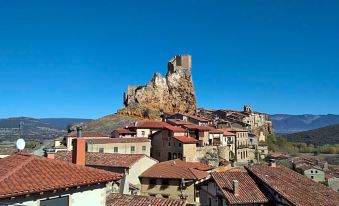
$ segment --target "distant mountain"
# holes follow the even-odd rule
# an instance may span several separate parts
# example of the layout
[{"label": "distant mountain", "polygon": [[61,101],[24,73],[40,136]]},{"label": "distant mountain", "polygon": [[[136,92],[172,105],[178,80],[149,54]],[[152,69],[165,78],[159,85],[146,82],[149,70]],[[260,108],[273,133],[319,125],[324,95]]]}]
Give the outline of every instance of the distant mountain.
[{"label": "distant mountain", "polygon": [[339,124],[339,115],[328,114],[326,115],[313,115],[309,114],[301,115],[276,114],[274,115],[270,115],[270,119],[271,119],[276,133],[280,133],[284,134],[300,132],[319,128],[331,125],[338,124]]},{"label": "distant mountain", "polygon": [[38,140],[47,139],[51,139],[65,134],[67,129],[67,125],[72,124],[77,124],[81,122],[87,122],[91,120],[87,119],[63,118],[50,118],[38,119],[27,117],[16,117],[12,118],[0,119],[0,141],[10,141],[8,142],[15,141],[19,136],[19,129],[18,129],[20,122],[23,122],[23,137],[25,138],[40,139]]},{"label": "distant mountain", "polygon": [[339,144],[339,124],[335,124],[337,125],[333,125],[320,128],[312,130],[301,132],[286,135],[286,136],[289,140],[294,141],[309,143],[318,144]]}]

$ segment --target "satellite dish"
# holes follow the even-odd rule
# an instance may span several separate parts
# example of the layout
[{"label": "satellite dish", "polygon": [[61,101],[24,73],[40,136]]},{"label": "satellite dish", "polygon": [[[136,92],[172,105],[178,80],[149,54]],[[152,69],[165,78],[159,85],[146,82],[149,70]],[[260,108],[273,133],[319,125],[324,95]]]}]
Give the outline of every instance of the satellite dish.
[{"label": "satellite dish", "polygon": [[21,138],[16,141],[16,145],[17,149],[21,151],[22,150],[25,148],[25,143],[24,139]]}]

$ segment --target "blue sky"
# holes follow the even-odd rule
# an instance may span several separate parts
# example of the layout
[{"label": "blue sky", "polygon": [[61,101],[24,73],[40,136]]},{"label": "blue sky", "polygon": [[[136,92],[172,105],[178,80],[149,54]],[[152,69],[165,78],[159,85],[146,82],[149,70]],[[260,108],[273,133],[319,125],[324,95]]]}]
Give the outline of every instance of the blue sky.
[{"label": "blue sky", "polygon": [[281,113],[298,114],[311,113],[316,114],[339,113],[339,1],[289,0],[265,1],[261,0],[235,1],[179,1],[173,0],[151,1],[14,1],[0,1],[0,117],[24,116],[43,117],[72,117],[95,118],[112,113],[122,106],[122,94],[127,88],[128,84],[137,85],[146,83],[157,70],[165,75],[167,61],[176,54],[191,54],[193,58],[193,79],[199,107],[241,109],[244,104],[251,104],[255,110],[270,113]]}]

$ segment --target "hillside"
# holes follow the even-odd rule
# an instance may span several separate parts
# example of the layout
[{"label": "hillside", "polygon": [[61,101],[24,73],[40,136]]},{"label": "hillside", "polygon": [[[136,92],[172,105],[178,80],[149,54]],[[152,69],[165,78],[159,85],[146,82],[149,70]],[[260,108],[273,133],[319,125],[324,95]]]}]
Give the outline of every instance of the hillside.
[{"label": "hillside", "polygon": [[324,127],[317,129],[301,132],[285,135],[289,140],[294,141],[309,143],[318,144],[339,144],[339,124],[335,124],[337,125],[333,125]]},{"label": "hillside", "polygon": [[319,128],[331,125],[338,124],[339,124],[339,115],[328,114],[326,115],[313,115],[309,114],[301,115],[276,114],[274,115],[270,115],[270,119],[271,119],[276,133],[286,134],[300,132]]},{"label": "hillside", "polygon": [[18,129],[20,122],[23,122],[23,137],[29,139],[36,139],[40,140],[47,139],[52,139],[61,135],[65,134],[67,129],[67,125],[82,122],[86,122],[90,120],[86,119],[64,118],[54,118],[38,119],[27,117],[14,117],[12,118],[0,119],[0,141],[7,141],[12,142],[19,138],[19,133],[19,129]]},{"label": "hillside", "polygon": [[136,121],[138,121],[143,120],[139,118],[135,118],[117,114],[112,114],[103,117],[83,124],[82,128],[86,131],[96,131],[108,134],[110,134],[114,129],[124,127]]}]

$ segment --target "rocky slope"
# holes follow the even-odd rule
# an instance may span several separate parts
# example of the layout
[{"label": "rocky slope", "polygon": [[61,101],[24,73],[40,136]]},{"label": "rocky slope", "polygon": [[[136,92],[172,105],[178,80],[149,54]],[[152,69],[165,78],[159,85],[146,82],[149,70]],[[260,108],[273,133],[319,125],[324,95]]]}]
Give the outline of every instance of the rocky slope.
[{"label": "rocky slope", "polygon": [[155,73],[150,81],[144,86],[129,86],[127,91],[124,95],[124,108],[118,112],[119,114],[138,117],[148,118],[157,116],[162,112],[179,112],[190,113],[192,114],[196,112],[196,99],[192,81],[191,68],[191,55],[183,55],[181,56],[176,56],[168,62],[168,68],[166,76],[164,77],[159,73]]}]

